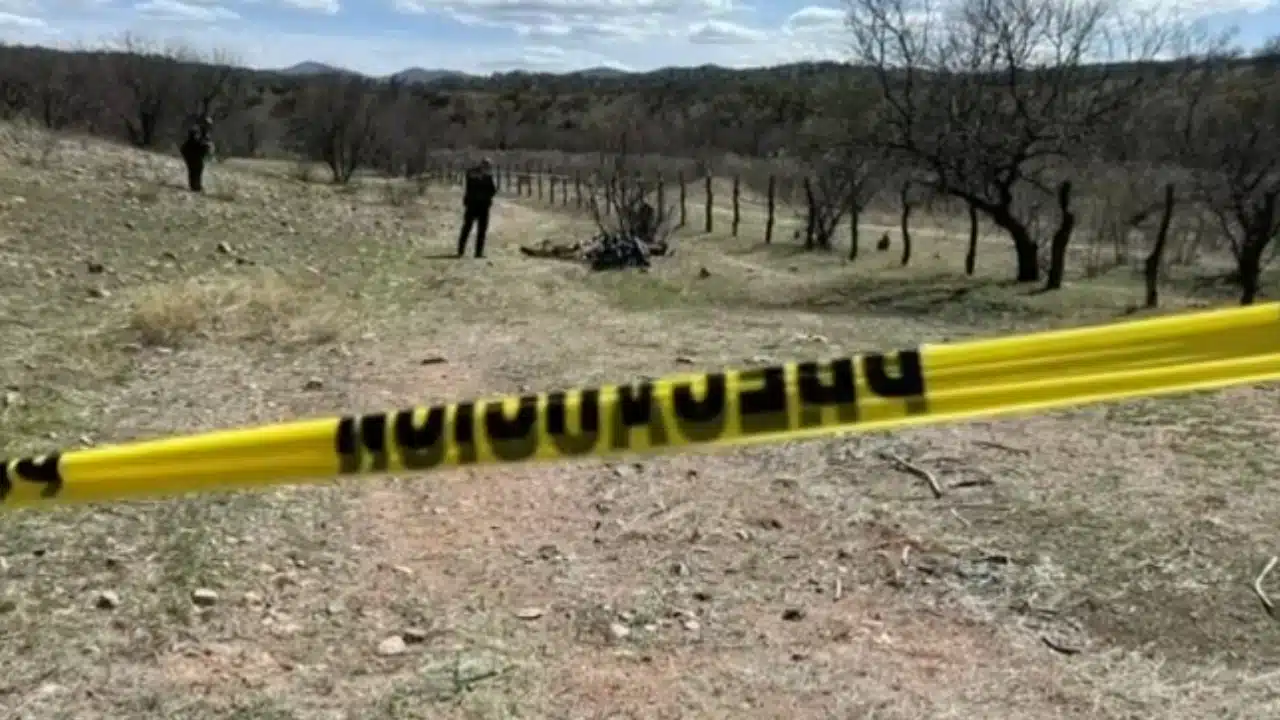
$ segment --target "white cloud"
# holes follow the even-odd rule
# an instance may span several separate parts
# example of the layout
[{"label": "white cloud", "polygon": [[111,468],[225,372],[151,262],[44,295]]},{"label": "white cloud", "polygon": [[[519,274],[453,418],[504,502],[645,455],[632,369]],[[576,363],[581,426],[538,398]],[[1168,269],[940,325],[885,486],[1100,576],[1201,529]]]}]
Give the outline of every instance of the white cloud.
[{"label": "white cloud", "polygon": [[759,43],[767,37],[764,32],[735,23],[727,21],[713,19],[691,26],[688,37],[691,43],[705,45],[738,45]]},{"label": "white cloud", "polygon": [[811,31],[824,32],[844,30],[847,12],[837,8],[817,6],[807,6],[794,13],[784,22],[783,29],[788,32],[807,32]]},{"label": "white cloud", "polygon": [[610,40],[626,39],[637,40],[671,33],[676,26],[725,16],[737,9],[733,0],[394,0],[394,7],[401,12],[418,14],[439,13],[467,25],[509,29],[527,37],[544,38],[579,36],[585,39]]},{"label": "white cloud", "polygon": [[298,9],[322,13],[329,15],[337,14],[340,9],[340,4],[339,0],[280,0],[285,4]]},{"label": "white cloud", "polygon": [[165,17],[203,22],[215,22],[219,20],[235,20],[240,18],[239,14],[229,9],[216,5],[204,5],[185,2],[178,0],[147,0],[147,2],[134,5],[135,10],[144,15]]},{"label": "white cloud", "polygon": [[34,29],[47,27],[47,23],[43,19],[6,12],[0,12],[0,26],[9,27]]}]

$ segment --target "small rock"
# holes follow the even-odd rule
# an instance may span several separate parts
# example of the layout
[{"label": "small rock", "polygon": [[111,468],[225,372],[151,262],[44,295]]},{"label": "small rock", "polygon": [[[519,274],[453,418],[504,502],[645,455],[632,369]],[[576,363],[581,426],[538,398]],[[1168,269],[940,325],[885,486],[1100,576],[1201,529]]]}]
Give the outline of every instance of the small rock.
[{"label": "small rock", "polygon": [[120,597],[113,591],[108,590],[98,593],[95,602],[95,606],[99,609],[108,610],[118,608],[121,602]]},{"label": "small rock", "polygon": [[204,588],[194,590],[191,597],[193,603],[198,606],[205,607],[209,607],[217,603],[219,596],[214,590]]},{"label": "small rock", "polygon": [[406,643],[413,644],[425,643],[429,636],[427,630],[420,628],[407,628],[401,635],[402,638]]},{"label": "small rock", "polygon": [[631,635],[631,630],[625,625],[619,622],[614,622],[609,625],[609,633],[612,639],[616,641],[624,640]]},{"label": "small rock", "polygon": [[677,356],[674,361],[678,364],[694,364],[694,359],[688,356]]},{"label": "small rock", "polygon": [[406,566],[401,565],[397,565],[392,568],[393,572],[407,577],[413,575],[413,570]]},{"label": "small rock", "polygon": [[783,611],[781,616],[784,621],[798,621],[803,620],[806,616],[806,612],[800,608],[788,608]]},{"label": "small rock", "polygon": [[514,613],[516,617],[523,620],[532,620],[540,618],[543,616],[544,612],[541,608],[533,607],[521,608]]},{"label": "small rock", "polygon": [[16,407],[18,404],[21,396],[15,391],[6,391],[0,399],[0,408]]},{"label": "small rock", "polygon": [[231,246],[225,242],[219,242],[216,247],[216,251],[221,254],[231,254],[232,250]]},{"label": "small rock", "polygon": [[396,656],[404,654],[408,649],[405,640],[398,635],[388,637],[380,642],[377,647],[377,654],[383,656]]},{"label": "small rock", "polygon": [[685,617],[681,621],[681,625],[684,630],[691,632],[697,632],[700,628],[700,623],[694,619]]},{"label": "small rock", "polygon": [[679,576],[687,576],[690,572],[689,568],[684,562],[676,562],[671,567],[672,574]]},{"label": "small rock", "polygon": [[104,299],[110,297],[110,293],[105,289],[98,287],[92,287],[87,290],[87,294],[93,298]]},{"label": "small rock", "polygon": [[306,390],[318,390],[324,388],[324,381],[318,378],[311,378],[306,381],[304,388]]},{"label": "small rock", "polygon": [[699,273],[699,277],[703,279],[708,278],[712,275],[706,267],[701,267]]},{"label": "small rock", "polygon": [[17,602],[10,598],[0,599],[0,614],[6,614],[14,611],[18,608]]},{"label": "small rock", "polygon": [[420,362],[420,364],[425,366],[439,364],[447,363],[447,359],[442,356],[434,355],[423,358]]},{"label": "small rock", "polygon": [[252,606],[263,604],[263,599],[260,594],[252,591],[244,592],[243,599],[244,604]]},{"label": "small rock", "polygon": [[90,274],[101,274],[105,272],[105,266],[101,263],[91,261],[87,263],[87,269]]}]

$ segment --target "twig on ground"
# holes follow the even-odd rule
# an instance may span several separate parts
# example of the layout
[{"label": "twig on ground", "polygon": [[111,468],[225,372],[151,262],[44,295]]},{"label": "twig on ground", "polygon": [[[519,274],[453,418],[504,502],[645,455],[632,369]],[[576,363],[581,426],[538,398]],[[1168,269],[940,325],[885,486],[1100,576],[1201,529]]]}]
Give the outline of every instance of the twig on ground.
[{"label": "twig on ground", "polygon": [[837,577],[834,583],[834,592],[833,594],[835,602],[841,600],[843,593],[843,585],[841,579]]},{"label": "twig on ground", "polygon": [[890,461],[901,470],[917,477],[927,482],[935,498],[940,499],[945,495],[937,479],[933,473],[908,461],[895,453],[888,451],[881,451],[881,457]]},{"label": "twig on ground", "polygon": [[1060,654],[1071,656],[1079,654],[1082,650],[1061,644],[1045,636],[1041,636],[1042,642],[1052,650]]},{"label": "twig on ground", "polygon": [[1268,576],[1280,561],[1280,556],[1273,556],[1253,581],[1252,589],[1260,601],[1264,610],[1273,620],[1276,616],[1275,605],[1263,589],[1262,584]]},{"label": "twig on ground", "polygon": [[972,526],[970,522],[962,516],[952,507],[949,512],[960,522],[967,528]]},{"label": "twig on ground", "polygon": [[993,441],[975,440],[974,444],[986,447],[1003,450],[1015,454],[1025,456],[1029,456],[1032,451],[1022,448],[1014,447]]},{"label": "twig on ground", "polygon": [[993,479],[988,477],[969,480],[964,480],[958,481],[949,485],[947,489],[960,489],[974,487],[982,487],[994,485],[995,483]]}]

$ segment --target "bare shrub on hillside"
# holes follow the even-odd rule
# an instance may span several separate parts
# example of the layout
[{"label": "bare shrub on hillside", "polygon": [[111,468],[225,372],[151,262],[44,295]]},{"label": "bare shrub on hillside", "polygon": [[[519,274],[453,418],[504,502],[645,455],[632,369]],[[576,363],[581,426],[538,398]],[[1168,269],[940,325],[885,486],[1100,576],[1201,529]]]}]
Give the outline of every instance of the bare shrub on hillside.
[{"label": "bare shrub on hillside", "polygon": [[126,34],[120,42],[122,51],[106,56],[104,66],[110,82],[106,102],[123,125],[130,142],[138,147],[149,148],[183,115],[183,91],[189,80],[189,69],[183,67],[179,59],[183,50],[177,47],[157,45],[138,36]]},{"label": "bare shrub on hillside", "polygon": [[370,91],[368,80],[354,76],[332,75],[324,78],[307,90],[296,118],[291,124],[289,136],[296,149],[306,158],[325,163],[330,170],[334,184],[347,184],[358,168],[369,160],[373,147],[378,116],[378,103]]}]

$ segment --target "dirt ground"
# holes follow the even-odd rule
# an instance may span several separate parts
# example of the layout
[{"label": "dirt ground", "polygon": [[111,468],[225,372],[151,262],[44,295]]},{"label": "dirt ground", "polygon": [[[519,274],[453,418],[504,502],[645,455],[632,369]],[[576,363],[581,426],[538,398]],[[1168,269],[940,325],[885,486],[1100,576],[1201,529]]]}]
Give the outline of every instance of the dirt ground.
[{"label": "dirt ground", "polygon": [[[465,471],[77,509],[7,513],[0,532],[0,708],[11,718],[843,718],[1278,717],[1280,644],[1249,583],[1279,546],[1280,502],[1273,502],[1280,391],[1265,387],[987,422],[687,456]],[[1123,269],[1046,296],[1008,285],[1004,242],[985,239],[982,278],[959,275],[963,241],[921,229],[916,267],[870,251],[856,266],[796,251],[785,232],[776,244],[689,232],[653,272],[593,275],[572,264],[521,257],[517,244],[589,234],[585,220],[520,201],[498,201],[487,260],[452,260],[458,190],[365,181],[348,190],[301,180],[287,167],[241,161],[214,166],[206,196],[185,193],[178,161],[73,139],[52,143],[9,127],[0,156],[0,453],[22,452],[533,389],[553,389],[687,369],[810,357],[1117,318],[1140,296]],[[947,490],[943,499],[881,457],[886,450],[933,471]],[[1170,291],[1169,308],[1230,302]]]}]

